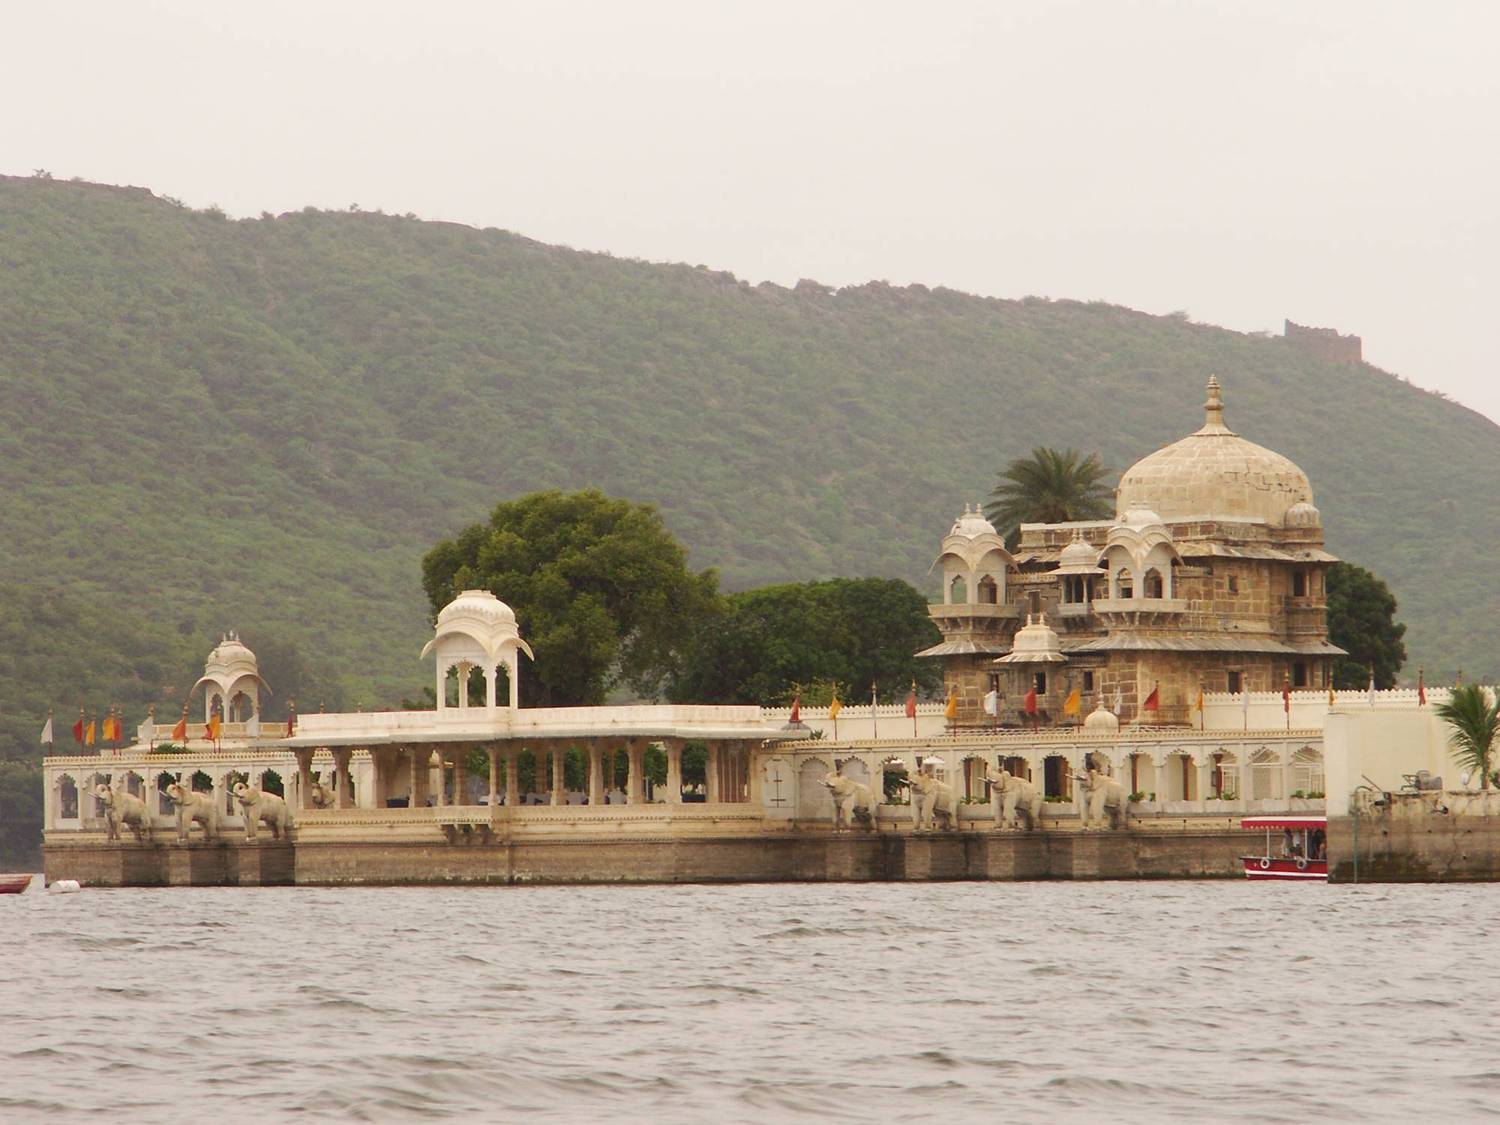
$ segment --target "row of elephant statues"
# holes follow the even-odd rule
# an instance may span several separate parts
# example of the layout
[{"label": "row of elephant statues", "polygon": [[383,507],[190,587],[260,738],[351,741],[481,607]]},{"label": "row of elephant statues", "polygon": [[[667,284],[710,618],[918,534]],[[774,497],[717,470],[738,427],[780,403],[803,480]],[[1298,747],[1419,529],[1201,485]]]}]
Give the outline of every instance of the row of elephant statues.
[{"label": "row of elephant statues", "polygon": [[[292,825],[290,808],[281,796],[240,782],[232,787],[232,796],[241,809],[247,842],[256,840],[261,823],[268,825],[276,841],[285,838]],[[96,785],[94,793],[103,806],[107,837],[110,841],[119,840],[122,827],[130,829],[137,843],[151,842],[153,835],[153,819],[146,801],[129,793],[116,790],[107,782]],[[190,839],[194,825],[198,826],[205,841],[213,840],[219,834],[219,803],[213,794],[198,791],[174,781],[162,790],[175,807],[177,840],[184,843]]]},{"label": "row of elephant statues", "polygon": [[[1040,827],[1044,797],[1041,788],[1029,780],[987,766],[985,779],[989,784],[996,829],[1033,831]],[[916,831],[929,831],[939,827],[952,831],[959,827],[959,800],[954,788],[925,766],[900,781],[909,789]],[[1080,808],[1083,828],[1124,828],[1127,820],[1128,796],[1121,782],[1091,764],[1085,773],[1071,775],[1081,790]],[[828,789],[833,803],[833,825],[836,830],[859,827],[875,831],[877,802],[870,786],[836,772],[821,779],[821,784]]]}]

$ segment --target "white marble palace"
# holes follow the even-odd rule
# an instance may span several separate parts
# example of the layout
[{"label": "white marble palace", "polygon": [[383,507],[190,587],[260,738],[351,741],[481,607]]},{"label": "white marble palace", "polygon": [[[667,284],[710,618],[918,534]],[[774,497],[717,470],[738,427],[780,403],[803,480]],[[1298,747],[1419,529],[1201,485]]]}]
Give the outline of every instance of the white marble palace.
[{"label": "white marble palace", "polygon": [[[1324,782],[1323,731],[1329,708],[1410,706],[1399,694],[1332,693],[1322,574],[1329,562],[1309,481],[1293,463],[1229,431],[1218,382],[1210,379],[1204,427],[1125,471],[1113,520],[1023,528],[1013,553],[977,510],[966,510],[939,544],[940,595],[930,609],[945,639],[924,655],[940,660],[959,705],[955,718],[928,702],[910,719],[900,708],[845,707],[837,723],[808,707],[794,727],[786,711],[747,706],[520,707],[518,687],[531,653],[511,609],[490,591],[465,590],[442,610],[422,656],[434,660],[435,710],[300,714],[292,727],[259,721],[264,683],[252,652],[230,635],[210,655],[192,701],[202,717],[171,747],[172,723],[146,722],[124,749],[86,756],[56,753],[45,760],[47,843],[96,836],[105,829],[100,783],[145,802],[156,829],[175,826],[172,784],[209,795],[225,828],[243,825],[232,791],[237,782],[284,797],[294,812],[296,838],[442,837],[504,828],[509,833],[637,832],[666,834],[828,832],[832,806],[825,780],[836,773],[871,788],[881,829],[910,831],[913,816],[902,780],[926,766],[954,788],[962,827],[995,828],[988,778],[998,769],[1033,782],[1045,795],[1045,823],[1058,831],[1079,827],[1075,781],[1091,767],[1113,776],[1129,795],[1131,817],[1225,817],[1248,811],[1321,806]],[[682,764],[687,749],[704,765],[685,781]],[[217,741],[204,738],[215,715],[223,720]]]}]

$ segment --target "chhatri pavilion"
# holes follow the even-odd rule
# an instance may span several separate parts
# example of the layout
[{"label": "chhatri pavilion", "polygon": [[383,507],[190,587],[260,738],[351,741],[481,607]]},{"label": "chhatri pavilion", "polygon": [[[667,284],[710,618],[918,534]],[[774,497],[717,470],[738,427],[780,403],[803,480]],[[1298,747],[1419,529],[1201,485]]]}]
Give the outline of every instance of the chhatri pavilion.
[{"label": "chhatri pavilion", "polygon": [[[1114,719],[1166,725],[1196,722],[1199,693],[1328,689],[1334,657],[1343,652],[1328,640],[1324,572],[1336,559],[1323,549],[1323,529],[1308,477],[1290,460],[1235,433],[1227,426],[1220,383],[1209,377],[1203,427],[1135,463],[1120,476],[1114,519],[1053,524],[1023,524],[1013,552],[977,507],[965,509],[941,544],[942,599],[929,610],[944,641],[918,655],[941,660],[947,687],[957,695],[959,725],[1073,722],[1084,716],[1108,729]],[[1076,717],[1064,715],[1064,703],[1075,690],[1081,703]],[[1035,688],[1035,712],[1026,713],[1026,697]],[[1158,707],[1142,711],[1154,690]]]}]

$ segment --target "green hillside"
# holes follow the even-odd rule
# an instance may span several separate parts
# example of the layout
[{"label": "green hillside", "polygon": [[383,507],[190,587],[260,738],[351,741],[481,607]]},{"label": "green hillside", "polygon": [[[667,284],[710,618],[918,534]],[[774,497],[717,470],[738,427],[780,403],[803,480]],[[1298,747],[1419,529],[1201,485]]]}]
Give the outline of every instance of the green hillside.
[{"label": "green hillside", "polygon": [[48,706],[127,704],[132,723],[154,697],[177,703],[216,632],[235,627],[278,658],[271,685],[308,707],[390,704],[427,681],[417,654],[428,630],[417,559],[435,539],[484,516],[496,500],[536,489],[588,487],[659,505],[698,566],[719,565],[726,588],[839,575],[922,577],[953,515],[986,492],[1003,462],[1041,443],[1099,451],[1115,470],[1197,426],[1206,374],[1223,380],[1232,426],[1294,459],[1311,475],[1333,551],[1376,570],[1400,598],[1414,665],[1425,661],[1430,679],[1500,672],[1492,642],[1497,596],[1477,564],[1500,549],[1500,529],[1476,499],[1500,474],[1500,430],[1478,415],[1375,369],[1328,366],[1283,342],[1099,304],[994,300],[920,287],[749,286],[724,273],[572,252],[499,231],[366,213],[307,212],[242,221],[187,209],[142,190],[28,179],[0,179],[0,689],[0,752],[25,753]]}]

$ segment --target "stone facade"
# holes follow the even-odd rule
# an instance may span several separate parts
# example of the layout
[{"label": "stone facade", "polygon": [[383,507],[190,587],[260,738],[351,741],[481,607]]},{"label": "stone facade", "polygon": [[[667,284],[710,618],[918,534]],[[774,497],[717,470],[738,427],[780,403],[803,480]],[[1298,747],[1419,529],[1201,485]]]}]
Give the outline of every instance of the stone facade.
[{"label": "stone facade", "polygon": [[[1121,475],[1115,519],[1054,525],[1023,525],[1012,553],[978,512],[966,510],[941,544],[942,600],[929,607],[944,642],[920,654],[942,660],[947,690],[957,698],[956,727],[1075,723],[1092,710],[1106,708],[1124,721],[1187,725],[1196,718],[1199,693],[1328,689],[1336,649],[1327,637],[1325,575],[1334,558],[1323,550],[1323,532],[1309,481],[1293,463],[1227,429],[1219,383],[1211,378],[1202,429],[1140,461]],[[1027,622],[1053,630],[1062,661],[1033,662],[1012,649]],[[1064,704],[1076,690],[1079,706],[1068,715]],[[1031,689],[1036,688],[1035,712],[1025,706]],[[1158,707],[1148,712],[1144,705],[1155,691]]]}]

